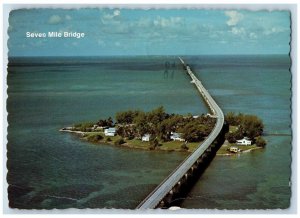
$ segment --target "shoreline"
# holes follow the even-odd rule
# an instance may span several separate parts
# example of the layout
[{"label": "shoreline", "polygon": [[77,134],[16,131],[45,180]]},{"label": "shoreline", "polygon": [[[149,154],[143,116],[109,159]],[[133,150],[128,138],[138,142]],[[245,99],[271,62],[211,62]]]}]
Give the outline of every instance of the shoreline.
[{"label": "shoreline", "polygon": [[60,132],[65,132],[78,134],[84,136],[87,132],[78,131],[74,130],[71,130],[71,127],[67,127],[65,128],[59,129]]},{"label": "shoreline", "polygon": [[[194,150],[187,149],[189,150],[182,149],[178,149],[174,148],[175,149],[161,148],[159,146],[154,149],[150,149],[149,147],[141,146],[136,146],[132,144],[126,142],[122,144],[118,145],[114,144],[114,143],[112,140],[111,142],[107,141],[96,142],[92,142],[85,138],[84,137],[89,134],[94,133],[102,133],[100,132],[86,132],[74,130],[72,130],[72,127],[66,127],[58,130],[61,132],[65,132],[74,134],[78,136],[79,136],[80,140],[83,140],[96,145],[104,145],[120,147],[130,149],[135,149],[149,151],[156,151],[161,152],[159,151],[166,152],[179,152],[192,153]],[[249,153],[254,150],[261,149],[263,148],[261,147],[256,147],[254,148],[250,148],[237,153],[232,153],[230,152],[222,154],[217,152],[216,155],[217,156],[231,156],[240,154],[245,153]],[[225,145],[223,144],[220,148]]]},{"label": "shoreline", "polygon": [[218,154],[217,152],[216,156],[231,156],[240,154],[245,153],[249,153],[254,150],[263,149],[263,147],[254,147],[256,148],[251,148],[237,153],[233,153],[229,152],[225,154]]},{"label": "shoreline", "polygon": [[[150,149],[149,147],[137,146],[130,144],[126,142],[120,145],[116,145],[113,141],[111,142],[104,141],[98,142],[92,142],[85,138],[82,138],[85,136],[89,134],[90,133],[98,133],[96,132],[85,132],[68,129],[72,127],[66,127],[66,129],[63,128],[58,131],[63,132],[65,132],[77,135],[77,136],[81,136],[80,139],[96,145],[106,145],[125,148],[132,149],[134,149],[150,151],[154,151],[173,152],[183,152],[192,153],[193,151],[193,150],[175,149],[170,149],[160,148],[159,146],[154,149]],[[99,133],[101,133],[100,131]]]}]

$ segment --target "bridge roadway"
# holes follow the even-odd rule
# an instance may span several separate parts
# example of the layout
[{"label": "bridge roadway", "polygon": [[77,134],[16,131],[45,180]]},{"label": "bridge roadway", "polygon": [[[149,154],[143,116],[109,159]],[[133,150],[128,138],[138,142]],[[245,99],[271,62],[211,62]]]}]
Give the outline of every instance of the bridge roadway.
[{"label": "bridge roadway", "polygon": [[172,188],[186,175],[188,171],[195,163],[201,156],[210,146],[217,137],[221,131],[224,123],[224,114],[220,108],[202,84],[198,79],[193,73],[189,66],[185,64],[183,60],[179,56],[179,59],[184,66],[188,74],[192,80],[191,82],[194,83],[200,93],[207,104],[211,112],[212,117],[216,117],[216,123],[214,128],[210,134],[203,143],[199,145],[197,149],[192,153],[165,179],[138,205],[137,209],[152,209],[156,208],[165,196],[172,191]]}]

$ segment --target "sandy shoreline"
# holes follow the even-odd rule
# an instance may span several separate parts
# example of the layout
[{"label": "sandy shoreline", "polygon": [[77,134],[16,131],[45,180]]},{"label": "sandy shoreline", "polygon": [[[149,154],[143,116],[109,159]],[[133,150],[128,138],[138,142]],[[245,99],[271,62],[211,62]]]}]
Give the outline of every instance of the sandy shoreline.
[{"label": "sandy shoreline", "polygon": [[77,131],[75,130],[71,130],[71,127],[65,127],[67,128],[63,128],[58,131],[62,132],[65,132],[78,134],[82,136],[83,136],[88,132]]},{"label": "sandy shoreline", "polygon": [[251,148],[237,153],[233,153],[219,154],[218,153],[215,155],[220,156],[231,156],[240,154],[244,153],[248,153],[252,151],[253,150],[262,149],[262,147],[254,147],[256,148]]}]

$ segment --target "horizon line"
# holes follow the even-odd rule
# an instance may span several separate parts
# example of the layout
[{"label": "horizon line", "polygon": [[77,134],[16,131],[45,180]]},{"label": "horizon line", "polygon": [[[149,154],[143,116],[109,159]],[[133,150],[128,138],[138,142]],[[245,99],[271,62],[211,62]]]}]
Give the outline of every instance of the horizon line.
[{"label": "horizon line", "polygon": [[48,57],[137,57],[156,56],[184,56],[182,57],[187,56],[256,56],[254,55],[262,56],[281,55],[286,55],[290,56],[290,53],[273,53],[275,54],[270,53],[270,54],[259,53],[257,54],[193,54],[189,55],[185,54],[161,54],[143,55],[138,55],[140,54],[134,55],[46,55],[32,56],[28,55],[20,56],[17,55],[13,56],[9,56],[8,54],[7,58],[24,58],[28,57],[29,58]]}]

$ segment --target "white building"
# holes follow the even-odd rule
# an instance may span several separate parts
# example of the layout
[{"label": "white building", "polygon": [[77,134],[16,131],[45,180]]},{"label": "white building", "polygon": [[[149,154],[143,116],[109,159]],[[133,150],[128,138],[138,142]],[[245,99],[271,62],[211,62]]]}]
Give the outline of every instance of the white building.
[{"label": "white building", "polygon": [[245,137],[244,138],[236,141],[236,144],[239,145],[247,145],[245,146],[251,145],[252,141]]},{"label": "white building", "polygon": [[240,149],[234,146],[231,146],[229,149],[230,152],[236,153],[240,151]]},{"label": "white building", "polygon": [[105,136],[115,136],[116,134],[116,129],[114,128],[107,128],[109,129],[105,129],[104,132]]},{"label": "white building", "polygon": [[181,139],[181,134],[180,133],[172,132],[171,133],[170,139],[174,140],[175,141],[185,141],[182,137]]},{"label": "white building", "polygon": [[150,141],[150,136],[152,135],[148,134],[146,134],[142,136],[142,141],[146,141],[146,142]]}]

